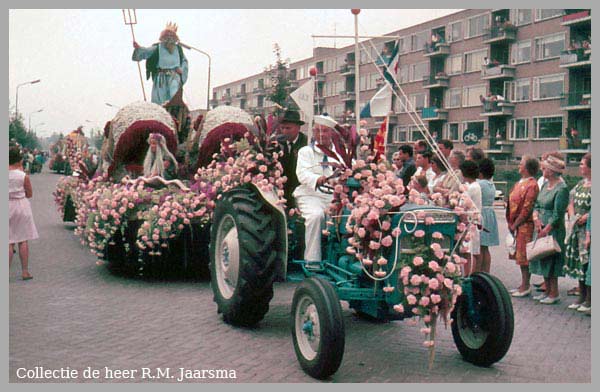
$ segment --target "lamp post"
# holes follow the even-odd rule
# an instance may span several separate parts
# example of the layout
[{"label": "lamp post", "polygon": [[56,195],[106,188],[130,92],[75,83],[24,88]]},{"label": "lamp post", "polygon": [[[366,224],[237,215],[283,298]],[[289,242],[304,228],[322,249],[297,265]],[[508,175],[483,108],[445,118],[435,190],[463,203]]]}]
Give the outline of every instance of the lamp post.
[{"label": "lamp post", "polygon": [[28,124],[29,124],[28,128],[29,126],[29,131],[33,130],[31,128],[31,117],[33,114],[42,112],[45,109],[41,108],[43,109],[40,109],[29,114],[29,119]]},{"label": "lamp post", "polygon": [[17,85],[16,90],[15,109],[15,118],[19,117],[18,116],[18,91],[21,86],[29,84],[33,84],[41,82],[41,79],[31,81],[22,83]]},{"label": "lamp post", "polygon": [[207,111],[209,110],[210,106],[209,107],[210,97],[210,85],[211,63],[211,59],[210,55],[206,52],[204,51],[191,46],[180,42],[179,44],[183,47],[189,50],[194,50],[204,55],[208,58],[208,73],[207,77],[208,81],[207,94]]}]

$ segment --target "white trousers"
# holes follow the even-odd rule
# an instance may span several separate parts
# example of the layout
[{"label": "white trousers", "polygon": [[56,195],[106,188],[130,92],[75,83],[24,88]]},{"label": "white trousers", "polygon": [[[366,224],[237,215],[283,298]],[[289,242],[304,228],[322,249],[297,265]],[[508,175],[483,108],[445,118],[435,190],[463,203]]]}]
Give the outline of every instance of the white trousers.
[{"label": "white trousers", "polygon": [[304,260],[309,261],[322,261],[321,244],[322,228],[326,210],[329,206],[331,201],[331,195],[326,195],[322,196],[305,195],[296,197],[297,206],[302,216],[305,220],[305,245]]}]

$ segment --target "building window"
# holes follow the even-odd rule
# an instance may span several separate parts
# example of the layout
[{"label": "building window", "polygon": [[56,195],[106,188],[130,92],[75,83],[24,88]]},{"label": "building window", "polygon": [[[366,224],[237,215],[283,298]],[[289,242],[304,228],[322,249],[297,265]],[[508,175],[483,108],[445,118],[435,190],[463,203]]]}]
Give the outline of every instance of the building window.
[{"label": "building window", "polygon": [[331,58],[324,61],[324,73],[334,72],[337,71],[337,59],[335,58]]},{"label": "building window", "polygon": [[531,40],[526,40],[524,41],[520,41],[513,44],[511,48],[511,64],[517,64],[526,63],[531,61]]},{"label": "building window", "polygon": [[555,139],[559,138],[562,134],[563,124],[563,116],[555,116],[551,117],[533,117],[533,126],[536,138],[541,139]]},{"label": "building window", "polygon": [[530,97],[530,81],[528,77],[524,79],[519,79],[515,81],[511,82],[505,82],[504,96],[511,102],[525,102],[529,101]]},{"label": "building window", "polygon": [[482,66],[484,58],[487,57],[487,49],[481,50],[469,53],[465,53],[465,73],[477,71],[481,71]]},{"label": "building window", "polygon": [[462,73],[462,54],[457,55],[449,56],[446,61],[446,71],[448,75],[454,75]]},{"label": "building window", "polygon": [[428,35],[428,31],[422,31],[424,32],[417,33],[412,35],[412,43],[411,50],[413,51],[417,51],[424,50],[426,44],[429,37]]},{"label": "building window", "polygon": [[565,33],[559,33],[543,37],[537,38],[535,40],[536,56],[536,60],[543,60],[560,57],[561,51],[563,51],[565,47]]},{"label": "building window", "polygon": [[530,9],[512,9],[511,12],[511,16],[510,18],[516,26],[521,26],[532,23],[532,10]]},{"label": "building window", "polygon": [[377,87],[377,82],[378,74],[376,73],[372,73],[370,74],[361,76],[360,79],[360,91],[364,91],[374,89]]},{"label": "building window", "polygon": [[413,94],[409,95],[409,99],[412,106],[408,108],[407,109],[415,111],[422,110],[427,104],[426,94],[424,93],[415,93],[417,94]]},{"label": "building window", "polygon": [[459,123],[448,123],[447,126],[447,131],[446,138],[452,141],[460,141]]},{"label": "building window", "polygon": [[456,108],[460,107],[461,103],[461,97],[462,90],[459,86],[459,88],[453,88],[446,91],[446,96],[444,100],[445,102],[445,108]]},{"label": "building window", "polygon": [[555,75],[550,75],[539,77],[533,78],[533,100],[553,99],[560,98],[564,91],[564,74],[559,74]]},{"label": "building window", "polygon": [[552,18],[563,15],[564,11],[563,9],[535,9],[535,20],[536,22]]},{"label": "building window", "polygon": [[394,111],[397,113],[402,113],[406,112],[406,100],[405,96],[402,96],[398,98],[400,99],[395,99],[394,102]]},{"label": "building window", "polygon": [[424,139],[424,138],[423,134],[418,126],[411,126],[409,127],[410,131],[410,140],[412,141],[416,141]]},{"label": "building window", "polygon": [[529,132],[528,128],[529,122],[527,118],[521,119],[512,119],[510,122],[510,140],[526,140],[529,136]]},{"label": "building window", "polygon": [[463,35],[462,30],[462,21],[458,21],[450,24],[449,26],[448,41],[451,42],[455,42],[461,40]]},{"label": "building window", "polygon": [[400,65],[399,70],[399,80],[398,78],[399,83],[406,83],[410,81],[409,78],[409,73],[410,65],[408,64],[404,64],[406,65]]},{"label": "building window", "polygon": [[410,36],[406,37],[403,37],[399,39],[399,53],[404,54],[404,53],[408,53],[410,50],[411,40]]},{"label": "building window", "polygon": [[422,81],[425,76],[429,74],[429,62],[421,62],[423,63],[410,64],[411,72],[410,71],[411,77],[410,81],[412,82],[417,81]]},{"label": "building window", "polygon": [[408,131],[409,133],[408,127],[404,126],[395,126],[393,130],[393,138],[392,142],[395,143],[403,143],[408,141]]},{"label": "building window", "polygon": [[470,107],[483,105],[481,101],[480,96],[486,96],[486,85],[478,85],[474,86],[463,87],[462,105],[464,107]]},{"label": "building window", "polygon": [[484,34],[485,29],[489,27],[489,14],[483,14],[481,15],[472,17],[467,19],[465,35],[465,39],[474,37],[479,36]]}]

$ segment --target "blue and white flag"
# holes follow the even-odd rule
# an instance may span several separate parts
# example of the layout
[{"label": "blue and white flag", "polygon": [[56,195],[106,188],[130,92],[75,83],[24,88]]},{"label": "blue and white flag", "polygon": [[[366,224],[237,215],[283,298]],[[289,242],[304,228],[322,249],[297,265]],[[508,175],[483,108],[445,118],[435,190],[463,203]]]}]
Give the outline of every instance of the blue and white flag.
[{"label": "blue and white flag", "polygon": [[393,95],[391,86],[389,83],[385,83],[385,84],[371,99],[360,112],[360,117],[362,118],[377,117],[388,116],[391,110],[392,102],[392,95]]}]

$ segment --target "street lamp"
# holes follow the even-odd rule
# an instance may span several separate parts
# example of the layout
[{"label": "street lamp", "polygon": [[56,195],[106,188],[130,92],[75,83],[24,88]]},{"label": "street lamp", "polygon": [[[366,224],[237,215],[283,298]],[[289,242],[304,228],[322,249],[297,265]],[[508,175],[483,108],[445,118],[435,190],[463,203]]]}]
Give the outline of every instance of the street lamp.
[{"label": "street lamp", "polygon": [[210,84],[211,62],[211,58],[209,54],[204,51],[201,50],[186,44],[184,44],[180,42],[179,44],[183,47],[189,50],[194,50],[208,57],[208,75],[207,100],[207,111],[209,110],[210,94]]},{"label": "street lamp", "polygon": [[29,84],[33,84],[41,82],[41,79],[31,81],[22,83],[17,85],[16,90],[15,110],[15,118],[19,117],[18,116],[18,90],[21,86]]},{"label": "street lamp", "polygon": [[45,109],[42,109],[44,108],[40,109],[29,114],[29,131],[31,131],[31,118],[32,114],[39,113],[43,111]]}]

